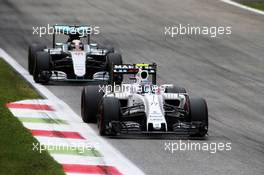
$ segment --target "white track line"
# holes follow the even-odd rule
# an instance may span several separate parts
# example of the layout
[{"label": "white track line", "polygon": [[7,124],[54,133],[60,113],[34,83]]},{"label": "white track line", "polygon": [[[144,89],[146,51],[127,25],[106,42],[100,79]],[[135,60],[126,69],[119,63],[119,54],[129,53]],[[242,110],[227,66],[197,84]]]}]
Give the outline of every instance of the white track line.
[{"label": "white track line", "polygon": [[[91,174],[77,173],[64,173],[67,175],[101,175],[99,174]],[[106,174],[101,174],[104,175]]]},{"label": "white track line", "polygon": [[110,166],[112,165],[107,165],[101,157],[95,157],[83,156],[73,155],[75,156],[70,155],[54,154],[52,154],[52,156],[55,160],[61,164],[68,164],[85,165],[103,165]]},{"label": "white track line", "polygon": [[16,105],[16,103],[21,104],[19,103],[26,104],[30,104],[45,105],[52,105],[54,104],[50,101],[46,99],[28,99],[26,100],[13,102],[11,103],[15,103]]},{"label": "white track line", "polygon": [[11,110],[13,114],[15,117],[22,118],[22,117],[39,118],[45,118],[60,119],[64,119],[62,118],[57,117],[57,115],[55,115],[53,111],[46,111],[36,110],[26,109],[20,110],[22,109],[9,108],[10,112]]},{"label": "white track line", "polygon": [[[87,125],[83,124],[81,119],[65,102],[61,100],[57,97],[43,85],[37,84],[34,82],[32,76],[28,74],[28,72],[20,65],[8,54],[4,50],[0,48],[0,56],[9,64],[27,81],[44,97],[53,102],[56,102],[64,112],[63,113],[71,117],[71,125],[75,129],[79,129],[75,131],[79,133],[86,138],[88,142],[92,141],[94,143],[99,144],[99,151],[104,157],[104,159],[107,164],[111,164],[124,174],[131,175],[135,175],[135,174],[139,175],[144,174],[140,169],[136,167],[133,163],[126,158],[116,149],[108,143],[105,139],[101,137],[91,128]],[[53,138],[36,137],[42,144],[44,140],[53,142]],[[77,139],[71,139],[70,144],[73,140],[76,144]],[[60,140],[65,143],[65,138],[64,140]],[[17,58],[20,59],[22,58]]]},{"label": "white track line", "polygon": [[90,146],[97,145],[95,146],[99,145],[99,143],[95,144],[93,141],[93,143],[88,140],[76,139],[65,138],[49,137],[37,136],[35,137],[41,144],[48,145],[62,145],[66,144],[64,145],[75,146]]},{"label": "white track line", "polygon": [[37,123],[23,122],[23,125],[27,128],[31,130],[37,130],[39,129],[49,131],[53,130],[56,131],[73,131],[73,129],[70,125],[58,124],[51,124],[41,123]]},{"label": "white track line", "polygon": [[260,10],[258,10],[254,8],[249,7],[245,5],[243,5],[239,3],[229,0],[221,0],[221,1],[237,7],[250,11],[256,13],[263,15],[264,15],[264,12]]}]

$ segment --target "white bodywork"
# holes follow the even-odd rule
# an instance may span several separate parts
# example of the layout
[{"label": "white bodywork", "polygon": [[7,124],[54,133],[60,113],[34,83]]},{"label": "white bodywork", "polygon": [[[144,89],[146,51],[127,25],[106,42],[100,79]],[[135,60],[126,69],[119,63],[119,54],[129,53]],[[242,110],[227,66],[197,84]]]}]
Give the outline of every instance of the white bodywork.
[{"label": "white bodywork", "polygon": [[81,77],[85,75],[86,73],[86,55],[85,51],[70,51],[73,63],[73,67],[75,75]]},{"label": "white bodywork", "polygon": [[[58,43],[56,43],[56,48],[52,48],[46,49],[43,50],[50,53],[50,55],[58,54],[57,55],[64,53],[68,53],[72,59],[73,64],[74,74],[78,77],[83,77],[86,73],[86,63],[87,55],[105,55],[107,51],[106,49],[101,49],[97,48],[97,44],[89,44],[91,45],[85,44],[84,43],[83,48],[82,50],[78,49],[68,50],[68,44]],[[56,76],[53,72],[51,79],[57,80],[60,79],[67,79],[67,75],[63,72],[59,71],[56,71]]]},{"label": "white bodywork", "polygon": [[[169,93],[162,92],[152,93],[154,92],[148,93],[141,93],[137,90],[135,91],[137,88],[138,84],[123,84],[122,87],[124,87],[125,91],[121,92],[114,92],[106,93],[105,96],[114,96],[119,99],[127,99],[128,101],[127,106],[134,106],[138,104],[143,104],[144,108],[142,112],[145,112],[147,120],[147,130],[150,123],[152,124],[154,130],[160,130],[162,126],[163,123],[165,126],[166,132],[167,130],[167,125],[165,117],[165,112],[163,107],[164,105],[165,100],[170,100],[168,99],[175,100],[176,99],[180,101],[180,103],[179,107],[183,108],[186,101],[186,99],[185,94]],[[130,113],[137,112],[139,112],[139,109],[135,109],[134,111],[130,111]],[[168,85],[163,85],[164,88]]]}]

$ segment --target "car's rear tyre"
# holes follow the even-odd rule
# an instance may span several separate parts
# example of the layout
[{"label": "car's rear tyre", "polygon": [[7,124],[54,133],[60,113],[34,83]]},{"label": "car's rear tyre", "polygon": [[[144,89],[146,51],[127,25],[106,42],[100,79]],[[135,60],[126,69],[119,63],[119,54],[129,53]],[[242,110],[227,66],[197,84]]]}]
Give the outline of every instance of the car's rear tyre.
[{"label": "car's rear tyre", "polygon": [[[107,66],[106,68],[109,73],[111,72],[113,65],[121,65],[123,63],[121,54],[119,53],[109,53],[107,56]],[[115,76],[110,75],[110,82],[112,82],[112,81],[119,85],[121,84],[123,80],[123,76],[121,75],[113,75]]]},{"label": "car's rear tyre", "polygon": [[50,69],[50,60],[51,60],[50,56],[48,52],[40,51],[41,52],[37,52],[34,60],[35,65],[34,66],[33,77],[35,82],[38,83],[48,83],[51,74]]},{"label": "car's rear tyre", "polygon": [[86,123],[96,123],[97,119],[96,117],[98,110],[99,104],[104,94],[104,92],[100,91],[99,87],[97,86],[87,86],[83,88],[81,100],[81,112],[82,120]]},{"label": "car's rear tyre", "polygon": [[28,51],[28,71],[30,74],[31,75],[33,74],[34,68],[34,63],[35,65],[34,61],[36,56],[36,53],[45,49],[46,47],[45,45],[39,44],[33,44],[29,46]]},{"label": "car's rear tyre", "polygon": [[107,68],[110,69],[112,64],[116,65],[119,65],[123,63],[121,54],[119,53],[109,53],[107,56]]},{"label": "car's rear tyre", "polygon": [[168,93],[187,93],[186,89],[182,87],[172,86],[174,87],[166,87],[165,92]]},{"label": "car's rear tyre", "polygon": [[114,47],[110,45],[102,45],[98,44],[98,48],[101,49],[106,49],[107,51],[107,53],[114,53],[115,51]]},{"label": "car's rear tyre", "polygon": [[202,137],[206,135],[208,131],[208,110],[206,100],[202,98],[190,98],[191,116],[192,123],[193,122],[200,122],[202,123],[202,127],[199,128],[199,132],[192,136],[197,136]]},{"label": "car's rear tyre", "polygon": [[109,128],[109,123],[113,121],[119,121],[120,119],[120,103],[118,99],[113,97],[107,97],[103,99],[101,108],[101,112],[98,119],[99,133],[99,134],[103,136],[106,135],[116,135],[116,133],[110,132],[109,133],[108,126]]}]

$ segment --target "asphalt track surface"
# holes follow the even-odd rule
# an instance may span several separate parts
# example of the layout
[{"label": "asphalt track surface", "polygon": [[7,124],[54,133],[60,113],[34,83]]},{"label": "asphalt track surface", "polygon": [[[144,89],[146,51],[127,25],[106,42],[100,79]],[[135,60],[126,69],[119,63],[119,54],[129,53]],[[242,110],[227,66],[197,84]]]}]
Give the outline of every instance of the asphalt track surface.
[{"label": "asphalt track surface", "polygon": [[[164,142],[177,142],[177,139],[166,140],[141,138],[119,139],[108,139],[106,140],[133,162],[147,174],[234,174],[251,174],[258,175],[264,174],[264,73],[264,16],[255,14],[224,3],[216,0],[188,0],[182,1],[178,0],[132,0],[119,1],[115,0],[100,0],[92,1],[86,0],[66,1],[1,0],[0,5],[0,46],[16,59],[22,66],[27,67],[27,48],[30,43],[40,41],[51,45],[51,36],[39,37],[32,34],[32,26],[40,26],[50,24],[88,24],[101,27],[101,35],[96,37],[98,41],[110,43],[121,50],[125,62],[129,63],[148,62],[156,62],[158,65],[159,83],[173,83],[185,87],[193,96],[204,96],[208,102],[210,118],[210,127],[209,136],[206,140],[193,142],[232,142],[232,151],[219,151],[214,154],[204,151],[177,151],[172,154],[164,150]],[[173,38],[164,35],[164,26],[172,26],[180,23],[202,26],[232,26],[232,35],[219,38],[212,38],[205,36],[186,36]],[[54,94],[65,101],[75,111],[80,115],[80,100],[82,85],[55,85],[47,86]]]}]

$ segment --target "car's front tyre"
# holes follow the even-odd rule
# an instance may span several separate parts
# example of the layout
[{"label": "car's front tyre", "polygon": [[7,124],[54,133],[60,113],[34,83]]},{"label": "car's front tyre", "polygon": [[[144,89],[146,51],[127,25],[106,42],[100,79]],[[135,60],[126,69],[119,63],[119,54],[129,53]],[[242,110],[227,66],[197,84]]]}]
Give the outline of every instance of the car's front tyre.
[{"label": "car's front tyre", "polygon": [[116,133],[110,132],[109,129],[109,123],[113,121],[119,121],[120,119],[120,103],[118,99],[114,97],[107,97],[103,99],[100,113],[98,120],[99,132],[99,134],[103,136],[108,135],[116,135]]},{"label": "car's front tyre", "polygon": [[104,93],[99,87],[100,86],[85,86],[82,91],[81,108],[81,112],[82,120],[86,123],[96,123],[97,119],[96,116],[98,111],[98,107],[100,102],[102,98]]},{"label": "car's front tyre", "polygon": [[35,66],[34,64],[33,77],[35,82],[38,83],[44,83],[42,84],[48,83],[51,75],[50,64],[51,57],[50,56],[48,52],[41,51],[36,53],[36,56],[34,60]]},{"label": "car's front tyre", "polygon": [[42,51],[46,48],[46,46],[41,44],[33,44],[29,46],[28,51],[28,71],[30,74],[31,75],[33,74],[34,68],[34,64],[35,64],[34,62],[37,52]]},{"label": "car's front tyre", "polygon": [[199,132],[193,136],[197,136],[202,137],[206,135],[208,131],[208,109],[207,104],[205,99],[201,98],[190,98],[191,116],[192,123],[193,122],[201,122],[202,126],[202,127],[199,128]]}]

